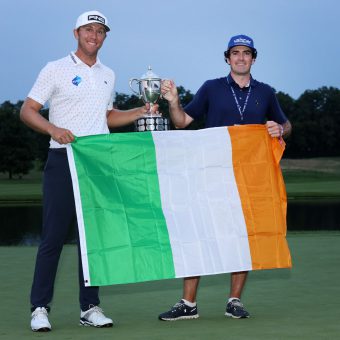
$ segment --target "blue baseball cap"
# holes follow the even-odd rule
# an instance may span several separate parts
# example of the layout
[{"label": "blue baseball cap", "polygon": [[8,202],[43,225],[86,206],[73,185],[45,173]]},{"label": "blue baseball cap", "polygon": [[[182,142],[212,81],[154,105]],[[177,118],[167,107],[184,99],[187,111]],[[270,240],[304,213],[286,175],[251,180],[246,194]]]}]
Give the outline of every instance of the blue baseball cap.
[{"label": "blue baseball cap", "polygon": [[245,35],[236,35],[231,38],[228,44],[227,52],[228,51],[233,47],[236,46],[246,46],[250,48],[256,53],[256,48],[255,50],[253,39]]}]

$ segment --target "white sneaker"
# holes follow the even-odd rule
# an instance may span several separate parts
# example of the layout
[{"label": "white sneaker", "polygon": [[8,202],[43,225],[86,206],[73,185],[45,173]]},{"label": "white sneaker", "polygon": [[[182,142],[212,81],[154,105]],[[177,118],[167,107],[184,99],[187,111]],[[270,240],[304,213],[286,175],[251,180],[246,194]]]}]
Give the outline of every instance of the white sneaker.
[{"label": "white sneaker", "polygon": [[33,312],[31,315],[32,319],[31,320],[31,327],[32,331],[45,332],[47,332],[51,330],[51,324],[49,323],[48,316],[48,311],[43,307],[37,307]]},{"label": "white sneaker", "polygon": [[109,318],[108,318],[103,314],[103,310],[99,307],[97,306],[93,306],[93,307],[86,311],[85,312],[81,311],[80,316],[80,325],[88,326],[101,327],[112,327],[113,325],[113,321]]}]

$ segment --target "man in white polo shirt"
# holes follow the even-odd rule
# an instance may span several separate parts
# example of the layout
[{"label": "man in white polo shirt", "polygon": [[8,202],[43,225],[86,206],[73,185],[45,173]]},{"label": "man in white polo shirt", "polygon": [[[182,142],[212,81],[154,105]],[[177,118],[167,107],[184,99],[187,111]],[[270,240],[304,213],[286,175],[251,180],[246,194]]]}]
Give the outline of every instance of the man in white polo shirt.
[{"label": "man in white polo shirt", "polygon": [[[51,325],[48,319],[49,305],[52,299],[55,278],[60,254],[70,226],[75,219],[75,207],[72,187],[65,145],[73,141],[75,136],[79,136],[109,133],[109,127],[121,126],[132,122],[146,113],[148,108],[142,107],[126,111],[121,111],[113,108],[113,100],[115,76],[113,71],[99,61],[97,54],[110,30],[107,19],[104,15],[97,11],[92,11],[81,14],[77,20],[74,31],[74,35],[78,43],[76,52],[72,52],[64,58],[48,63],[41,71],[33,87],[29,93],[21,109],[21,118],[24,123],[36,131],[51,136],[48,158],[44,169],[43,190],[43,225],[41,243],[38,250],[31,294],[31,327],[33,331],[51,331]],[[99,305],[99,287],[84,287],[81,262],[79,257],[79,277],[80,324],[98,327],[109,327],[113,325],[113,321],[105,316]],[[49,120],[45,119],[38,111],[49,101]]]}]

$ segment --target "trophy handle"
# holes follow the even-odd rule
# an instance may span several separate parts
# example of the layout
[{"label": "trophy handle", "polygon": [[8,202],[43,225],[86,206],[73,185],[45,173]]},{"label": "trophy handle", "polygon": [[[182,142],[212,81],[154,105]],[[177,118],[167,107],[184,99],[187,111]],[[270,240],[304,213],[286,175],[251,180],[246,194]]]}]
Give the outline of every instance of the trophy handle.
[{"label": "trophy handle", "polygon": [[140,98],[141,98],[141,94],[139,92],[135,91],[135,89],[133,87],[133,83],[136,82],[137,84],[141,81],[138,79],[132,78],[134,79],[130,79],[129,81],[129,85],[133,93],[134,93]]}]

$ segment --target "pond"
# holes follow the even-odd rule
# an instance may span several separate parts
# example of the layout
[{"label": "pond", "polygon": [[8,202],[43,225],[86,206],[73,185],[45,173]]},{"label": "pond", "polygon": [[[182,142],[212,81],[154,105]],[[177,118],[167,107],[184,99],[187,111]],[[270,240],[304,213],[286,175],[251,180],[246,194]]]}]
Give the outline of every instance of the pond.
[{"label": "pond", "polygon": [[[39,243],[42,221],[42,205],[30,205],[28,206],[0,206],[0,245],[35,245]],[[67,239],[67,243],[74,243],[76,238],[75,227],[71,228]]]},{"label": "pond", "polygon": [[[0,206],[0,245],[35,245],[39,243],[41,226],[42,208],[40,205],[34,205],[30,206]],[[289,201],[288,204],[287,221],[288,231],[305,230],[309,231],[314,230],[340,230],[340,199],[335,200],[311,200],[301,201],[303,200]],[[67,243],[75,243],[76,237],[76,233],[75,228],[71,228],[67,239]]]},{"label": "pond", "polygon": [[290,201],[288,202],[287,217],[287,226],[288,230],[340,230],[340,199],[332,199],[328,200],[324,199],[325,200],[302,200]]}]

